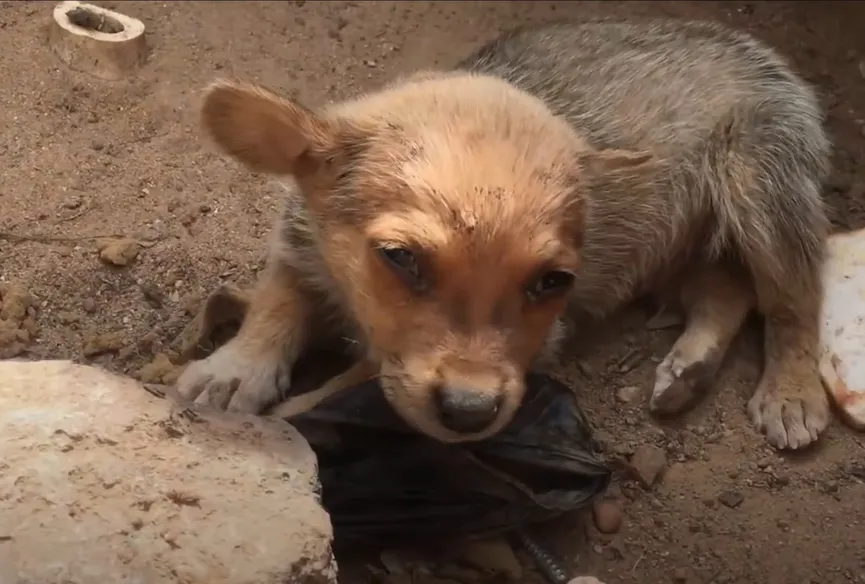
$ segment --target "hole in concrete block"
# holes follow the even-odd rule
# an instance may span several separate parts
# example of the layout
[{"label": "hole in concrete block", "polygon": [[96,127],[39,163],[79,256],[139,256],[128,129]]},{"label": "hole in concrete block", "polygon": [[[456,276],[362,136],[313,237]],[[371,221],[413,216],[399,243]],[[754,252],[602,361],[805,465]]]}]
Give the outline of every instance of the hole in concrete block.
[{"label": "hole in concrete block", "polygon": [[79,7],[67,13],[69,21],[74,25],[85,29],[108,34],[117,34],[123,32],[125,28],[119,21],[107,15],[92,12],[84,8]]}]

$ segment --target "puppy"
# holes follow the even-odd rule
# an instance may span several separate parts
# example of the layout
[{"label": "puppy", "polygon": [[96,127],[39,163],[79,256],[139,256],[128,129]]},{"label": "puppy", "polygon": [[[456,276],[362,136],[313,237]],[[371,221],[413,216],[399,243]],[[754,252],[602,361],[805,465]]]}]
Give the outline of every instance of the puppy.
[{"label": "puppy", "polygon": [[749,311],[757,310],[765,319],[765,369],[747,410],[774,447],[797,449],[815,441],[829,421],[829,406],[817,371],[818,324],[822,298],[820,271],[829,226],[820,197],[821,182],[828,173],[830,149],[816,95],[776,52],[751,37],[716,24],[675,21],[598,21],[513,31],[488,44],[450,71],[419,73],[363,97],[314,110],[255,86],[220,80],[208,89],[203,106],[203,126],[219,147],[254,171],[286,177],[285,203],[246,319],[237,337],[207,359],[191,364],[178,382],[182,395],[231,410],[259,413],[284,397],[297,356],[311,343],[339,337],[351,339],[364,365],[351,380],[375,371],[393,408],[418,430],[446,443],[482,439],[502,430],[521,403],[525,370],[556,352],[568,306],[600,319],[641,294],[677,301],[688,317],[685,330],[659,368],[650,408],[673,413],[709,382]]}]

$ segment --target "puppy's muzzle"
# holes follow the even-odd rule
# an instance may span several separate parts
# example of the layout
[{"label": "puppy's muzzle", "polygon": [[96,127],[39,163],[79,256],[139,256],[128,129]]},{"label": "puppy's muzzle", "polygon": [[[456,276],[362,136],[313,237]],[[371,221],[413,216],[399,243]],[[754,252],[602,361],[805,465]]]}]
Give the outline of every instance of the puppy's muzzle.
[{"label": "puppy's muzzle", "polygon": [[496,420],[503,398],[499,392],[466,387],[452,386],[440,386],[435,391],[436,405],[438,412],[439,422],[447,429],[460,434],[472,434],[481,432],[486,429]]}]

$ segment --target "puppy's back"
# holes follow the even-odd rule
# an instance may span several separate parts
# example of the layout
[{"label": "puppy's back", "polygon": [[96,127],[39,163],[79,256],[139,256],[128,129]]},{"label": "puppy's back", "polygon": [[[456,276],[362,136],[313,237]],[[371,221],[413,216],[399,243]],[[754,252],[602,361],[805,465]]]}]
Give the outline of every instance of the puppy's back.
[{"label": "puppy's back", "polygon": [[575,24],[559,24],[514,31],[485,46],[460,64],[457,68],[497,76],[544,100],[556,114],[564,116],[596,147],[650,149],[659,154],[687,151],[712,132],[731,115],[733,104],[741,110],[739,117],[760,117],[748,121],[754,124],[793,121],[797,127],[820,136],[821,111],[815,95],[775,51],[750,36],[715,23],[671,20],[627,21],[598,21]]},{"label": "puppy's back", "polygon": [[829,171],[830,142],[823,128],[823,113],[813,89],[796,75],[781,56],[755,38],[719,24],[675,20],[593,21],[519,30],[502,36],[463,61],[457,69],[499,77],[543,101],[594,147],[652,152],[655,169],[594,180],[590,192],[581,193],[588,203],[580,282],[574,297],[599,314],[649,280],[675,257],[697,255],[708,259],[728,254],[748,258],[747,263],[781,288],[787,285],[785,273],[813,273],[821,260],[828,225],[818,187]]}]

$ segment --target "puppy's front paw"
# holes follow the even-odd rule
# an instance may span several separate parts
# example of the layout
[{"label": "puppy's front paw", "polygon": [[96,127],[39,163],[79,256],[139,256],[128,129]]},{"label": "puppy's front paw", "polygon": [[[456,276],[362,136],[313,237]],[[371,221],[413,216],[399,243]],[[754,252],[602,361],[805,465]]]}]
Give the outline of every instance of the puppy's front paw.
[{"label": "puppy's front paw", "polygon": [[177,389],[180,394],[198,404],[203,404],[223,410],[257,414],[281,399],[287,394],[290,385],[291,363],[279,352],[255,353],[233,340],[205,359],[191,363],[177,381]]},{"label": "puppy's front paw", "polygon": [[698,330],[691,330],[683,334],[669,353],[656,369],[656,378],[649,404],[650,410],[655,413],[664,414],[678,413],[693,402],[696,397],[710,384],[719,366],[723,353],[719,348],[715,338],[708,335],[700,335]]}]

